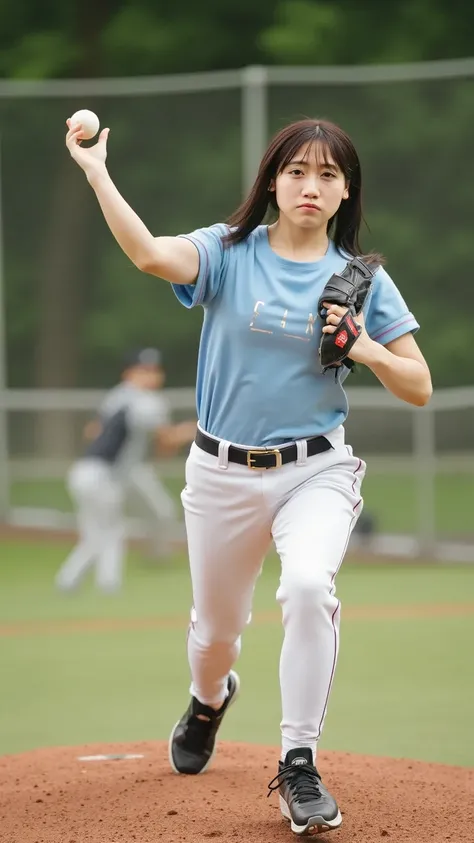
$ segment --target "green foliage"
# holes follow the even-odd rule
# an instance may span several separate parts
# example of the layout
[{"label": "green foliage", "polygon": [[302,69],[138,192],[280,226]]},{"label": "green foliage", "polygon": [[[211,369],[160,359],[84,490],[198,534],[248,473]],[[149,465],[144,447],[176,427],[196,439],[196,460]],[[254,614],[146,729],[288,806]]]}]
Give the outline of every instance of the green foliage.
[{"label": "green foliage", "polygon": [[312,0],[287,0],[278,5],[277,21],[262,32],[260,39],[261,46],[270,61],[275,60],[282,64],[319,64],[332,63],[334,52],[334,42],[337,38],[342,22],[341,10],[336,3],[324,2],[312,2]]},{"label": "green foliage", "polygon": [[15,78],[40,78],[90,74],[91,44],[98,45],[101,74],[118,76],[240,67],[249,64],[334,64],[409,61],[469,55],[472,49],[471,37],[474,9],[466,0],[452,0],[448,7],[444,0],[384,0],[382,13],[379,0],[281,0],[242,0],[237,5],[208,0],[196,4],[188,0],[175,4],[145,0],[114,0],[92,7],[86,2],[64,3],[54,0],[40,5],[4,0],[0,7],[0,76]]},{"label": "green foliage", "polygon": [[49,78],[63,75],[69,71],[72,63],[78,58],[80,51],[79,45],[59,31],[43,31],[39,32],[28,33],[17,42],[14,49],[5,52],[2,61],[3,66],[11,78],[24,79]]}]

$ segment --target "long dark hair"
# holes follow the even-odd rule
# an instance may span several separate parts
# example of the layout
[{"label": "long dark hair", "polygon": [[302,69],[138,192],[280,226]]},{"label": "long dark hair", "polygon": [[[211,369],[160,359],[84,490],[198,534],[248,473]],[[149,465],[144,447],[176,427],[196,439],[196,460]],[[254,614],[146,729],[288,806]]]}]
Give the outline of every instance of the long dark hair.
[{"label": "long dark hair", "polygon": [[[268,211],[278,212],[275,193],[270,187],[273,181],[289,163],[299,149],[306,144],[318,142],[325,146],[344,175],[348,184],[349,197],[342,201],[337,213],[328,221],[328,234],[341,252],[351,256],[362,255],[359,239],[360,226],[363,219],[361,198],[362,178],[359,157],[351,139],[340,127],[329,121],[321,119],[305,119],[288,125],[276,134],[270,143],[261,161],[255,182],[247,198],[228,220],[230,231],[223,239],[226,245],[237,244],[245,240],[256,227],[262,223]],[[383,256],[376,254],[364,256],[370,262],[383,262]]]}]

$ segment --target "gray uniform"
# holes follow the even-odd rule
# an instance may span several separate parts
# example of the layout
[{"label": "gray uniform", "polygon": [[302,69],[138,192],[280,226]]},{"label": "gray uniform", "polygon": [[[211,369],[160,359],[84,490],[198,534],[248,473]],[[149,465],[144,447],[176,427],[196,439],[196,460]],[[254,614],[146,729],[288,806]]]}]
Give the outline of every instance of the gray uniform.
[{"label": "gray uniform", "polygon": [[68,475],[68,488],[76,508],[80,539],[57,574],[56,583],[59,588],[66,590],[74,588],[89,568],[96,565],[96,583],[101,590],[112,591],[121,586],[125,543],[125,527],[123,513],[123,503],[128,489],[132,488],[144,498],[150,510],[165,522],[176,518],[175,504],[146,461],[151,433],[161,426],[169,423],[169,408],[165,398],[158,392],[143,390],[125,381],[110,391],[99,409],[101,432],[87,447],[83,456],[72,466]]}]

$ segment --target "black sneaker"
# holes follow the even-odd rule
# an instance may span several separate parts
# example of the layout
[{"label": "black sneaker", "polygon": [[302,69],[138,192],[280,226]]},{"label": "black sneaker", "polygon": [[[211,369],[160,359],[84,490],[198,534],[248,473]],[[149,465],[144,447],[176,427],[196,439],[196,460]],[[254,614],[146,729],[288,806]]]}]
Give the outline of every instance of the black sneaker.
[{"label": "black sneaker", "polygon": [[338,806],[335,800],[322,784],[320,776],[313,762],[313,754],[311,749],[306,747],[290,750],[287,754],[284,762],[280,761],[278,774],[269,784],[269,796],[274,790],[279,790],[280,796],[280,806],[283,816],[290,821],[292,831],[297,834],[320,833],[337,828],[341,825],[342,819]]},{"label": "black sneaker", "polygon": [[237,698],[240,686],[240,681],[237,673],[231,670],[228,680],[228,694],[221,708],[217,711],[210,707],[199,702],[196,698],[192,697],[188,708],[181,719],[173,728],[169,741],[169,758],[171,766],[176,773],[195,775],[204,772],[211,762],[215,750],[216,736],[226,711]]}]

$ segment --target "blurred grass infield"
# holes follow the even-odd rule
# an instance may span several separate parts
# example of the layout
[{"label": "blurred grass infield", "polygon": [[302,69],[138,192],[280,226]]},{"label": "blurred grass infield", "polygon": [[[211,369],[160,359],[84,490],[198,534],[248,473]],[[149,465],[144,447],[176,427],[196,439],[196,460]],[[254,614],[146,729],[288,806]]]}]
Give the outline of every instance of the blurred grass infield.
[{"label": "blurred grass infield", "polygon": [[[89,580],[75,595],[63,596],[54,592],[53,577],[70,546],[65,542],[15,541],[0,542],[0,754],[54,745],[164,739],[187,705],[189,678],[186,655],[186,629],[191,597],[187,560],[179,554],[161,564],[148,562],[134,551],[130,552],[123,592],[110,598],[96,594]],[[338,576],[338,592],[343,602],[341,652],[321,747],[353,752],[416,758],[474,767],[472,712],[474,693],[472,642],[474,635],[474,565],[354,564],[347,562]],[[253,620],[243,636],[243,650],[238,666],[242,681],[242,696],[222,728],[223,739],[278,745],[280,712],[278,664],[282,633],[275,593],[278,582],[278,565],[271,555],[257,584]]]},{"label": "blurred grass infield", "polygon": [[[369,469],[363,484],[364,509],[374,517],[379,531],[393,533],[413,533],[417,526],[417,496],[416,481],[413,474],[371,473]],[[435,495],[435,515],[438,532],[447,537],[474,537],[474,526],[471,515],[474,498],[474,473],[441,473],[436,476]],[[11,489],[11,504],[16,507],[42,507],[67,512],[71,511],[71,502],[62,479],[38,479],[36,480],[14,480]],[[164,481],[177,499],[183,485],[182,477],[163,477]]]}]

